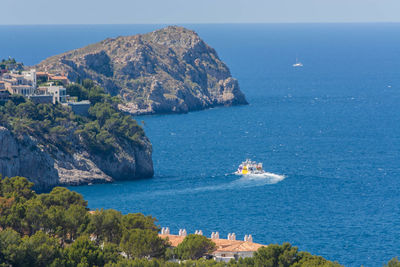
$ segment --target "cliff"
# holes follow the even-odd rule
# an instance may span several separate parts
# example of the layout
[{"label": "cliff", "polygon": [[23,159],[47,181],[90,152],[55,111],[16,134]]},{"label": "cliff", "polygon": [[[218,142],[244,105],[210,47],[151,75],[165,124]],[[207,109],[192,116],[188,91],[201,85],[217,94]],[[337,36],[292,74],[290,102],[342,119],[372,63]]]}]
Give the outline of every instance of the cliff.
[{"label": "cliff", "polygon": [[112,95],[120,95],[124,101],[118,108],[132,114],[181,113],[224,105],[232,105],[247,104],[245,97],[240,90],[237,80],[232,77],[228,68],[219,58],[215,50],[209,46],[193,31],[181,27],[172,26],[149,33],[115,38],[110,38],[95,44],[48,58],[35,67],[39,70],[45,70],[66,74],[71,81],[88,78],[96,81]]},{"label": "cliff", "polygon": [[89,109],[90,116],[86,118],[75,115],[68,109],[59,105],[41,104],[37,105],[30,102],[23,103],[16,105],[10,100],[5,106],[0,106],[0,174],[4,177],[23,176],[34,182],[36,190],[45,190],[58,185],[74,185],[111,182],[117,180],[131,180],[139,178],[148,178],[153,176],[152,147],[142,128],[128,115],[116,110],[115,104],[99,103]]},{"label": "cliff", "polygon": [[47,150],[34,138],[28,135],[20,136],[23,138],[17,138],[6,128],[0,126],[0,173],[5,177],[22,176],[26,177],[35,184],[35,190],[45,190],[58,185],[78,185],[92,183],[105,183],[117,180],[133,179],[141,177],[149,177],[153,176],[153,168],[151,156],[151,145],[148,143],[145,149],[129,146],[121,150],[106,157],[100,157],[92,155],[83,149],[70,154],[57,150],[51,152]]}]

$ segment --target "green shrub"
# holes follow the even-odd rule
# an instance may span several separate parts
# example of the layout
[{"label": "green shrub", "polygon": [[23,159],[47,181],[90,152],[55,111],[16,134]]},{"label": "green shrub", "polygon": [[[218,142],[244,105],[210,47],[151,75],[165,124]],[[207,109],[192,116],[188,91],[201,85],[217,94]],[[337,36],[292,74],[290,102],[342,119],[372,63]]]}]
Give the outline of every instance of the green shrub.
[{"label": "green shrub", "polygon": [[120,101],[118,97],[112,97],[106,93],[104,89],[98,86],[92,80],[85,80],[80,84],[72,84],[67,87],[68,94],[78,97],[79,100],[88,99],[91,101],[91,105],[88,117],[84,117],[74,114],[70,109],[66,108],[59,104],[55,105],[49,104],[35,104],[29,100],[27,101],[21,96],[13,96],[4,106],[0,106],[0,125],[5,127],[12,131],[18,139],[24,140],[24,135],[29,135],[38,140],[42,147],[57,148],[64,152],[71,153],[80,148],[80,143],[91,153],[103,156],[118,150],[121,144],[126,142],[135,146],[141,146],[144,138],[144,131],[131,116],[125,114],[119,111],[117,106]]},{"label": "green shrub", "polygon": [[191,234],[186,236],[182,243],[181,243],[176,247],[175,252],[178,258],[185,260],[186,259],[190,259],[195,260],[200,258],[207,254],[208,254],[214,251],[216,247],[215,243],[210,240],[204,236],[200,235]]}]

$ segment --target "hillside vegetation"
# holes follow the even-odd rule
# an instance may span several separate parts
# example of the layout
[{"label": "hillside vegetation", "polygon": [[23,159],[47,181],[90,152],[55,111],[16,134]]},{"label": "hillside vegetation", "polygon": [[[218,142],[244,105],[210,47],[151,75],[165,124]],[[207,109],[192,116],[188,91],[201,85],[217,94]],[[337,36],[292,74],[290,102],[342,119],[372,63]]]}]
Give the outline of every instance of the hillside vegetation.
[{"label": "hillside vegetation", "polygon": [[94,153],[99,155],[107,153],[117,149],[117,144],[121,141],[126,141],[133,142],[138,145],[142,144],[141,140],[145,136],[143,130],[132,117],[119,112],[116,107],[118,103],[118,98],[113,98],[108,94],[105,93],[104,89],[95,85],[91,80],[85,80],[82,85],[78,84],[74,84],[69,86],[67,91],[72,95],[78,95],[82,99],[89,99],[92,105],[89,111],[89,117],[85,117],[77,115],[60,105],[44,104],[36,104],[21,97],[15,96],[3,106],[0,106],[0,125],[4,126],[9,129],[18,137],[27,134],[36,138],[44,146],[57,148],[67,152],[72,152],[76,148],[76,144],[82,145],[78,140],[81,139],[85,148]]},{"label": "hillside vegetation", "polygon": [[[86,202],[80,194],[61,187],[54,188],[50,193],[36,194],[32,189],[33,184],[24,177],[0,178],[0,266],[63,266],[67,267],[80,266],[191,266],[221,266],[237,267],[241,266],[302,267],[320,266],[329,267],[341,266],[318,256],[314,256],[306,252],[299,252],[297,248],[287,243],[282,245],[271,245],[259,249],[252,258],[241,259],[227,263],[219,263],[212,260],[200,259],[204,255],[211,252],[215,249],[215,244],[203,236],[195,235],[190,235],[176,248],[171,248],[169,242],[158,236],[159,228],[155,223],[155,218],[138,213],[132,213],[124,215],[115,210],[100,210],[90,213]],[[171,262],[171,258],[182,259],[181,263]]]},{"label": "hillside vegetation", "polygon": [[[74,114],[69,108],[58,104],[36,104],[20,96],[14,96],[0,108],[0,143],[4,144],[3,149],[0,153],[0,170],[4,175],[11,176],[21,175],[26,176],[33,181],[40,187],[46,188],[59,184],[78,184],[92,182],[107,182],[117,179],[131,179],[147,177],[153,177],[153,166],[151,156],[151,145],[143,130],[131,116],[125,114],[118,110],[119,99],[106,93],[102,87],[98,86],[91,80],[85,80],[80,84],[73,84],[68,86],[67,93],[78,98],[90,100],[91,106],[87,117]],[[40,173],[32,164],[40,158],[42,159],[38,162],[43,168]]]}]

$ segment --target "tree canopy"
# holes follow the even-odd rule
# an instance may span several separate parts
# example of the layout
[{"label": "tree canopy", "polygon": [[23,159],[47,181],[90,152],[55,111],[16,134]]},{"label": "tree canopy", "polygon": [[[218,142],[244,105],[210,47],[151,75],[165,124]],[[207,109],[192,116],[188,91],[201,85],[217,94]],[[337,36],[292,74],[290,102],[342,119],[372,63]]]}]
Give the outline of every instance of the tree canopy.
[{"label": "tree canopy", "polygon": [[209,239],[202,235],[199,235],[191,234],[187,236],[186,236],[184,240],[176,247],[175,252],[178,258],[183,259],[190,259],[195,260],[200,258],[206,254],[208,254],[214,251],[216,247],[215,243],[213,242]]},{"label": "tree canopy", "polygon": [[400,262],[397,257],[393,258],[388,262],[388,263],[383,266],[385,267],[400,267]]},{"label": "tree canopy", "polygon": [[114,151],[123,144],[128,143],[138,146],[142,145],[142,139],[144,135],[144,131],[130,115],[127,115],[118,110],[119,99],[116,97],[112,97],[104,91],[104,89],[96,85],[90,80],[84,80],[82,84],[72,84],[67,87],[67,92],[72,95],[77,95],[79,98],[91,100],[91,106],[89,110],[89,116],[85,117],[74,114],[71,110],[59,104],[36,104],[20,96],[12,96],[10,100],[1,106],[0,102],[0,125],[5,127],[13,132],[16,137],[22,140],[25,134],[29,135],[35,138],[43,147],[56,148],[66,152],[72,152],[81,148],[82,146],[92,153],[102,155]]},{"label": "tree canopy", "polygon": [[[234,260],[228,263],[207,260],[202,257],[213,252],[216,248],[214,242],[202,235],[189,235],[176,248],[172,248],[167,240],[161,238],[158,234],[160,228],[155,224],[157,219],[139,213],[123,214],[115,210],[110,209],[106,210],[102,209],[90,212],[87,207],[87,203],[80,194],[58,186],[48,193],[36,194],[32,189],[33,184],[24,177],[0,178],[0,267],[11,266],[59,266],[64,267],[87,266],[152,266],[164,266],[177,267],[188,266],[243,267],[257,266],[274,267],[339,267],[338,263],[329,261],[319,256],[314,256],[307,252],[302,252],[288,243],[281,245],[271,245],[261,248],[255,253],[254,257]],[[387,266],[396,267],[400,265],[396,257],[390,261]],[[181,259],[181,263],[169,261],[170,258]]]},{"label": "tree canopy", "polygon": [[126,254],[131,255],[132,259],[139,259],[144,257],[163,258],[169,243],[158,236],[159,227],[155,225],[155,219],[150,216],[146,216],[137,213],[124,215],[115,210],[98,210],[91,213],[88,212],[87,203],[80,194],[61,187],[56,187],[49,193],[36,194],[32,189],[33,183],[22,177],[4,178],[0,179],[0,266],[103,266],[108,263],[115,263],[122,259],[122,249],[126,249]]},{"label": "tree canopy", "polygon": [[13,58],[9,57],[8,59],[2,59],[0,63],[0,70],[22,70],[23,68],[23,63],[18,62]]}]

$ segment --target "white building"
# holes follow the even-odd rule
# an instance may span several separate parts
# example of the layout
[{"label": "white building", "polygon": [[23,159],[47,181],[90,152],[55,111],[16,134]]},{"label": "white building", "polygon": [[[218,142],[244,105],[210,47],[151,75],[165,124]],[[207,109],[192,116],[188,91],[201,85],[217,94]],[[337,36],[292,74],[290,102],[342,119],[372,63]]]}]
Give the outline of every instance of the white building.
[{"label": "white building", "polygon": [[25,96],[27,96],[33,94],[35,89],[32,86],[28,85],[12,85],[7,87],[8,91],[10,91],[11,94],[19,94]]},{"label": "white building", "polygon": [[44,90],[49,94],[53,96],[53,102],[54,104],[59,103],[66,103],[67,101],[67,97],[66,90],[67,89],[62,86],[57,86],[49,85],[51,86],[41,87],[40,86],[40,90]]},{"label": "white building", "polygon": [[4,83],[7,90],[12,94],[20,94],[25,96],[33,94],[35,90],[37,82],[36,81],[36,70],[32,69],[34,70],[25,71],[21,72],[21,74],[14,72],[6,73],[1,76],[1,79]]},{"label": "white building", "polygon": [[28,71],[22,71],[22,73],[21,73],[24,77],[25,81],[28,81],[28,84],[32,85],[35,89],[37,85],[36,70],[34,69],[32,69]]}]

